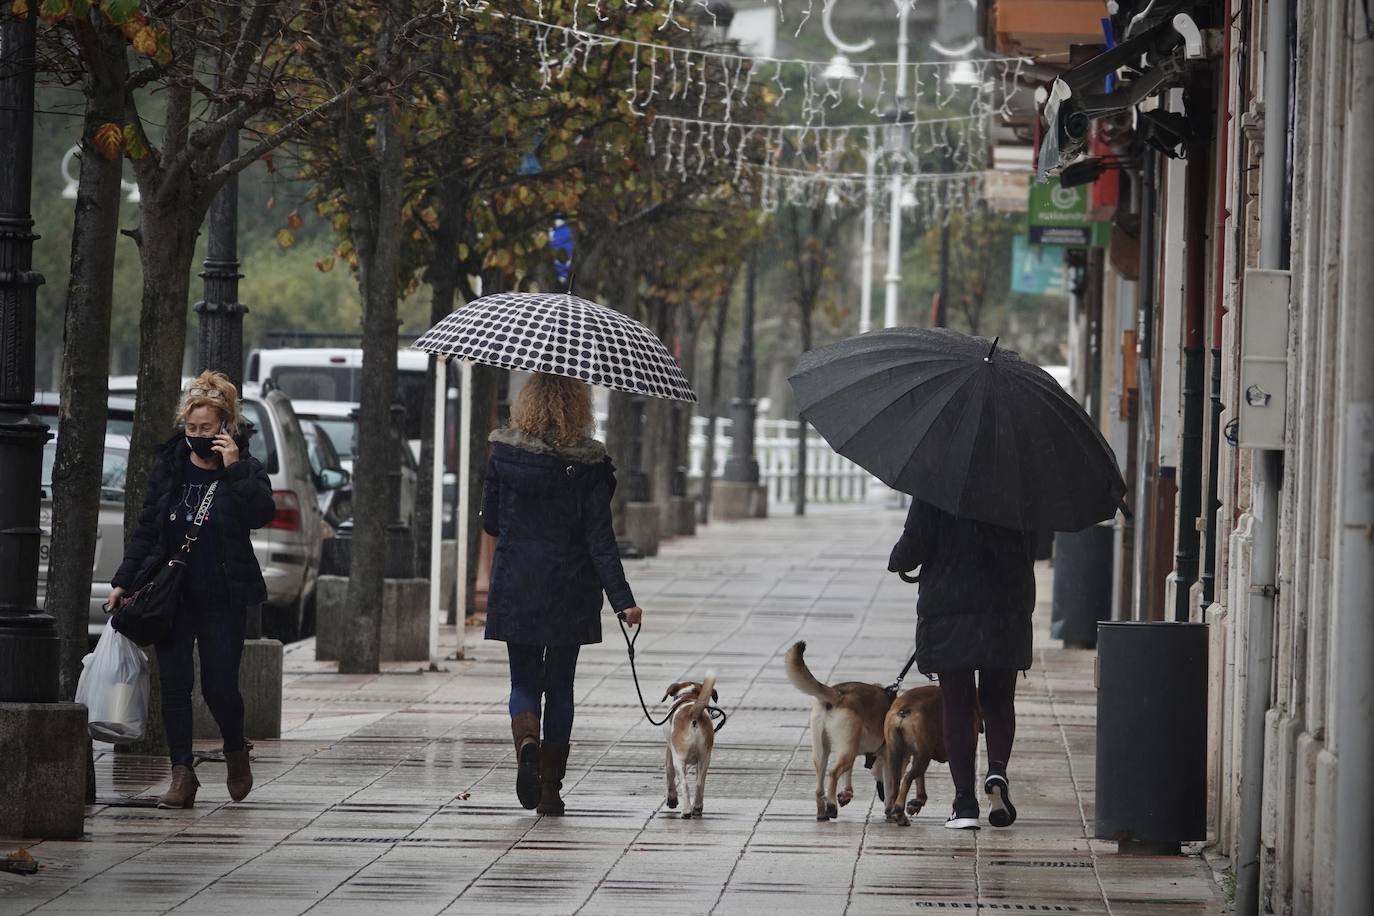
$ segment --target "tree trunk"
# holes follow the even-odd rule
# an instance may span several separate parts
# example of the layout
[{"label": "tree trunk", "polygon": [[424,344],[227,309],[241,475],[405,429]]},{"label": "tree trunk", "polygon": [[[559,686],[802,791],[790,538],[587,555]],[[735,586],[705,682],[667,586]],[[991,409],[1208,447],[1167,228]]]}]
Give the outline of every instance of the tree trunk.
[{"label": "tree trunk", "polygon": [[636,414],[633,403],[633,396],[625,392],[611,390],[608,399],[608,413],[606,427],[606,444],[608,452],[617,471],[617,486],[612,501],[612,512],[614,527],[617,533],[624,535],[624,507],[630,500],[630,471],[634,467],[635,457],[633,453],[636,435]]},{"label": "tree trunk", "polygon": [[[93,137],[99,126],[122,118],[127,67],[123,37],[109,28],[99,28],[100,49],[106,54],[101,66],[88,75],[83,148],[71,252],[71,269],[66,304],[56,456],[52,477],[53,519],[45,609],[56,618],[63,644],[59,673],[62,699],[73,699],[87,646],[90,595],[100,507],[104,444],[108,402],[109,346],[115,253],[121,195],[122,159],[108,160],[96,151]],[[105,551],[120,551],[120,544],[106,544]]]},{"label": "tree trunk", "polygon": [[161,203],[149,203],[150,194],[145,193],[137,239],[143,276],[137,397],[126,480],[124,531],[126,542],[136,526],[158,446],[170,436],[180,396],[182,373],[185,356],[190,283],[196,240],[206,207],[186,186]]},{"label": "tree trunk", "polygon": [[723,363],[723,346],[731,296],[728,286],[718,303],[715,319],[709,385],[707,436],[703,466],[700,519],[701,523],[709,523],[713,490],[717,433],[720,410],[720,392]]},{"label": "tree trunk", "polygon": [[[634,406],[634,396],[622,391],[613,390],[609,392],[606,437],[607,450],[617,470],[617,487],[612,500],[612,514],[615,531],[623,536],[625,532],[624,522],[625,508],[631,497],[631,472],[644,457],[642,449],[636,456],[636,442],[644,431],[639,427],[640,417]],[[607,259],[608,274],[620,277],[619,285],[612,284],[612,291],[619,310],[633,317],[638,317],[638,273],[633,246],[627,246],[622,259]]]},{"label": "tree trunk", "polygon": [[[354,540],[347,600],[347,636],[340,650],[339,673],[372,673],[379,672],[383,583],[387,550],[387,524],[392,514],[389,480],[396,459],[390,410],[396,394],[398,332],[397,315],[404,184],[402,139],[398,122],[399,112],[384,102],[377,107],[375,132],[377,143],[374,159],[353,164],[367,176],[356,184],[366,183],[373,194],[352,197],[357,202],[368,201],[369,214],[354,223],[360,242],[359,286],[363,299],[363,358],[357,456],[354,480]],[[391,18],[384,17],[379,48],[389,47]]]},{"label": "tree trunk", "polygon": [[[124,530],[126,544],[136,526],[158,447],[171,433],[180,396],[182,371],[185,355],[190,280],[197,233],[206,208],[189,193],[179,192],[170,203],[148,205],[146,193],[140,228],[137,235],[143,279],[137,397],[126,478]],[[120,747],[121,751],[158,756],[168,752],[162,716],[151,712],[160,708],[160,685],[155,651],[151,656],[149,714],[143,740]]]}]

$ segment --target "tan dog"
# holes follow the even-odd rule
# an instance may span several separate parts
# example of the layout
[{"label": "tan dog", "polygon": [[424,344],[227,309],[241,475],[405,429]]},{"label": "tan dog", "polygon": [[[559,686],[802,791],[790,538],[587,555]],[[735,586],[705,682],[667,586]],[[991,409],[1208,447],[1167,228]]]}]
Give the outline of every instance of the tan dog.
[{"label": "tan dog", "polygon": [[[908,690],[900,695],[887,712],[884,723],[886,820],[905,826],[911,824],[908,815],[917,815],[928,799],[925,782],[926,769],[931,761],[948,762],[943,733],[943,703],[941,689],[937,686],[923,686]],[[917,788],[916,798],[906,801],[914,781]]]},{"label": "tan dog", "polygon": [[[796,642],[786,654],[786,670],[790,681],[800,691],[815,698],[811,716],[814,761],[817,777],[816,797],[817,821],[837,818],[839,806],[847,805],[853,798],[852,773],[858,755],[876,755],[874,772],[879,798],[884,795],[882,750],[884,742],[883,724],[891,699],[881,686],[858,682],[845,682],[830,686],[819,683],[804,662],[805,642]],[[844,782],[843,792],[837,792],[841,778]]]},{"label": "tan dog", "polygon": [[[708,672],[703,682],[683,681],[669,685],[663,699],[676,698],[664,725],[667,747],[665,757],[668,807],[676,809],[679,801],[677,787],[680,782],[687,801],[681,816],[685,819],[702,816],[705,782],[713,749],[715,732],[707,707],[718,698],[714,674]],[[695,792],[688,781],[687,769],[691,765],[695,770]]]}]

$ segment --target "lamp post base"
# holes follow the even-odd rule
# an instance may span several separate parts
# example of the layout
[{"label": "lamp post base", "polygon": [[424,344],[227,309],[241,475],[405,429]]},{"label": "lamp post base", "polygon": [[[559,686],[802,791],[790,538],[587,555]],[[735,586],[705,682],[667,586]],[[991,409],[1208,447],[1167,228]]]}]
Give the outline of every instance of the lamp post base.
[{"label": "lamp post base", "polygon": [[72,839],[83,836],[87,785],[87,761],[90,744],[86,706],[73,703],[0,703],[0,771],[6,775],[0,782],[0,836]]},{"label": "lamp post base", "polygon": [[766,518],[768,514],[768,501],[767,488],[763,484],[725,480],[716,482],[713,486],[712,513],[715,519],[725,521]]},{"label": "lamp post base", "polygon": [[626,539],[632,543],[642,557],[653,557],[658,554],[661,537],[663,510],[659,504],[650,502],[631,502],[626,504],[624,519]]}]

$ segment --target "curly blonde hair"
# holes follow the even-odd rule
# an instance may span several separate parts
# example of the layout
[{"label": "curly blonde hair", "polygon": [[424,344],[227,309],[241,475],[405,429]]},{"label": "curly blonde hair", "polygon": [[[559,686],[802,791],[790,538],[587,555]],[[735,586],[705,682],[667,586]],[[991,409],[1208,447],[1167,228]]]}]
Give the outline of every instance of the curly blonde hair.
[{"label": "curly blonde hair", "polygon": [[571,378],[540,373],[532,376],[519,393],[511,409],[510,426],[557,447],[574,446],[591,435],[594,425],[591,391],[589,386]]},{"label": "curly blonde hair", "polygon": [[195,378],[183,393],[177,415],[177,421],[183,423],[191,412],[202,407],[213,408],[221,417],[229,433],[236,436],[241,431],[242,417],[238,391],[225,374],[215,371],[205,371]]}]

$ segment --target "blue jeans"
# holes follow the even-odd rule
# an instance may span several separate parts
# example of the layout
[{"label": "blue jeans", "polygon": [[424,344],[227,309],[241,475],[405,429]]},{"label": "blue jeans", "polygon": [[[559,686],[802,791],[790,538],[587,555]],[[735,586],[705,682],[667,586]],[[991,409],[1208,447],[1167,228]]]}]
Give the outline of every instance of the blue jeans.
[{"label": "blue jeans", "polygon": [[511,677],[509,712],[512,717],[525,712],[539,713],[543,696],[543,738],[546,743],[563,744],[569,743],[574,715],[574,677],[580,646],[548,647],[507,643]]},{"label": "blue jeans", "polygon": [[220,730],[225,752],[244,750],[244,705],[239,689],[239,670],[245,636],[245,612],[242,607],[226,602],[222,591],[208,593],[188,583],[184,586],[171,636],[156,645],[161,693],[161,705],[172,765],[193,766],[192,738],[193,730],[191,693],[194,683],[193,646],[199,645],[201,692]]}]

